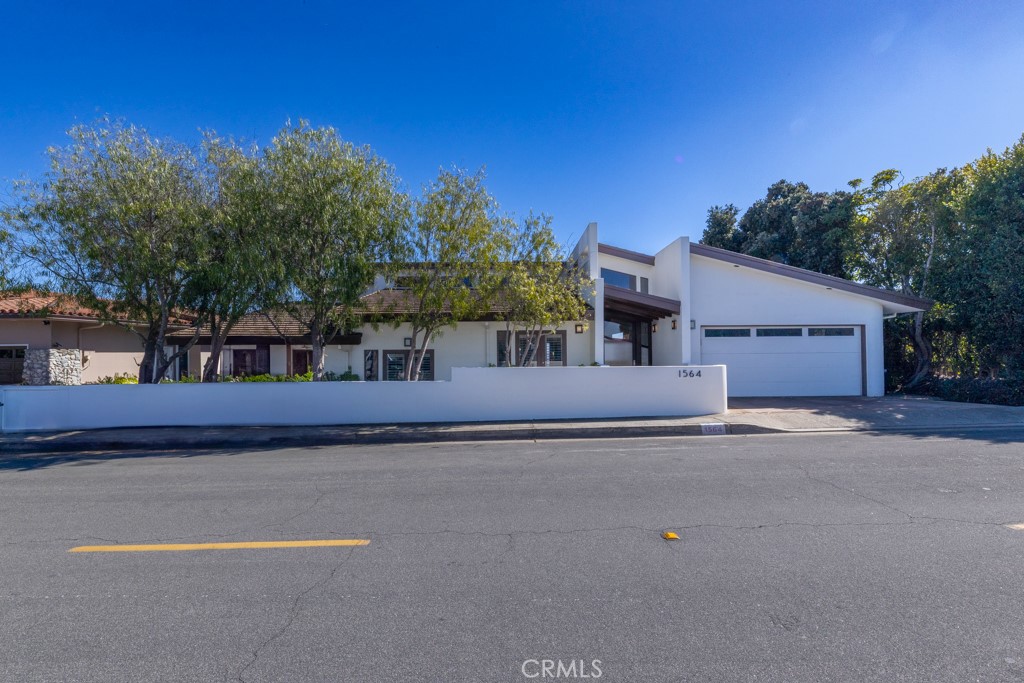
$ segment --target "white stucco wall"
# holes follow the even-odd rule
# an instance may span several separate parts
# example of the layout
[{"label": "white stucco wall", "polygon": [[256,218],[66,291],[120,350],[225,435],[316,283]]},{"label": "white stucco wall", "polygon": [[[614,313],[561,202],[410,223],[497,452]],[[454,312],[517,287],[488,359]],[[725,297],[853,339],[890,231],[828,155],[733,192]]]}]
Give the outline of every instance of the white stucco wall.
[{"label": "white stucco wall", "polygon": [[[690,304],[689,297],[692,286],[690,279],[689,241],[687,237],[680,237],[658,252],[655,256],[655,275],[652,285],[652,294],[680,301],[680,313],[676,316],[667,317],[658,321],[658,329],[652,339],[654,364],[659,365],[669,365],[688,364],[693,362],[689,337],[687,333],[690,316]],[[677,320],[676,330],[672,330],[671,321]]]},{"label": "white stucco wall", "polygon": [[[688,367],[453,368],[451,382],[224,383],[220,384],[105,385],[69,387],[0,387],[0,430],[6,432],[160,426],[293,425],[441,422],[632,417],[666,417],[721,413],[726,411],[725,366]],[[687,376],[699,368],[702,377]]]},{"label": "white stucco wall", "polygon": [[864,325],[867,396],[880,396],[884,394],[884,375],[881,303],[871,299],[776,275],[692,254],[691,259],[691,316],[696,322],[696,329],[690,331],[693,363],[704,362],[700,355],[702,326],[739,325],[805,326],[810,325]]}]

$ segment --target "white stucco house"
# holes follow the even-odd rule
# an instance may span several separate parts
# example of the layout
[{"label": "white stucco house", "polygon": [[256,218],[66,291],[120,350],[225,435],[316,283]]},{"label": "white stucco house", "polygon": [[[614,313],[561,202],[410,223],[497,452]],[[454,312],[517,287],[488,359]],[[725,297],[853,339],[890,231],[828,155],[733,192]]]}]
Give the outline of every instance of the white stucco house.
[{"label": "white stucco house", "polygon": [[576,256],[595,280],[593,353],[596,361],[608,364],[727,365],[730,397],[802,396],[880,396],[884,394],[883,319],[926,309],[932,305],[929,300],[884,290],[798,268],[690,242],[682,236],[651,256],[603,244],[598,239],[597,224],[590,224],[576,248]]},{"label": "white stucco house", "polygon": [[[730,397],[793,396],[881,396],[884,392],[883,319],[927,309],[930,301],[702,245],[680,237],[653,255],[600,243],[597,224],[588,225],[572,256],[596,283],[588,321],[573,321],[545,333],[534,366],[726,365]],[[34,345],[83,348],[86,381],[117,373],[137,374],[141,352],[140,337],[116,326],[97,324],[94,312],[82,310],[30,312],[22,296],[17,305],[0,306],[0,381],[19,383],[19,358]],[[308,331],[300,322],[279,315],[253,314],[234,329],[221,356],[221,375],[306,373],[312,359]],[[411,347],[409,326],[368,325],[328,341],[325,369],[337,375],[349,372],[366,381],[397,381],[405,378]],[[504,366],[505,326],[497,310],[478,319],[465,321],[434,339],[424,363],[422,380],[449,380],[455,367]],[[201,338],[173,373],[198,375],[209,355],[209,338]],[[383,281],[364,297],[368,306],[385,302],[399,314],[403,303],[401,290],[389,289]],[[182,343],[193,335],[185,329],[177,341]]]}]

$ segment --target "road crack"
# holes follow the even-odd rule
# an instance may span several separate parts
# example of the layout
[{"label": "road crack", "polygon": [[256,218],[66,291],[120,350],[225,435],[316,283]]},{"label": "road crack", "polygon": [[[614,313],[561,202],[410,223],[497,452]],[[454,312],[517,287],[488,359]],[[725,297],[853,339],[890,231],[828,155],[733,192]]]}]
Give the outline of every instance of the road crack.
[{"label": "road crack", "polygon": [[327,576],[318,580],[296,595],[289,612],[286,622],[252,651],[251,659],[239,670],[234,679],[241,683],[245,683],[244,675],[257,661],[262,651],[286,633],[294,623],[299,613],[302,600],[308,595],[317,589],[326,587],[342,567],[350,561],[354,551],[350,549],[344,558],[333,567]]}]

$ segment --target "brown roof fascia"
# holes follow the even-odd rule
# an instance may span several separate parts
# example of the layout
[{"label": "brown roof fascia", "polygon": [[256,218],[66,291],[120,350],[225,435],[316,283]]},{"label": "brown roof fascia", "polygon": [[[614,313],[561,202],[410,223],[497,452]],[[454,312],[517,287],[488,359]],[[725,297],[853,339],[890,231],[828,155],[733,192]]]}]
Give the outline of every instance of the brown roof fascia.
[{"label": "brown roof fascia", "polygon": [[655,257],[637,252],[601,243],[598,243],[598,253],[621,258],[651,266],[655,265]]},{"label": "brown roof fascia", "polygon": [[690,242],[690,250],[693,254],[722,261],[736,265],[749,267],[757,270],[871,298],[926,311],[934,304],[934,300],[882,289],[836,277],[727,250]]},{"label": "brown roof fascia", "polygon": [[614,300],[625,302],[664,311],[670,314],[679,314],[681,310],[681,302],[677,300],[639,292],[616,286],[605,284],[604,289],[606,299],[610,298]]}]

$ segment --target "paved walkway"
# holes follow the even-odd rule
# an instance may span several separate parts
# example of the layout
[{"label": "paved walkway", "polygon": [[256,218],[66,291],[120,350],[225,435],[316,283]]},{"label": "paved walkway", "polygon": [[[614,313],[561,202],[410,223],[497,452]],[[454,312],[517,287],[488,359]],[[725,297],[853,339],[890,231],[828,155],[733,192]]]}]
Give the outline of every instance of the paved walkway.
[{"label": "paved walkway", "polygon": [[155,428],[116,429],[0,435],[0,452],[14,453],[136,449],[151,450],[212,448],[241,448],[248,449],[352,444],[644,437],[703,435],[709,425],[724,424],[726,433],[747,434],[782,432],[873,431],[919,432],[996,427],[1024,427],[1024,408],[947,402],[921,397],[862,398],[732,399],[728,414],[686,418],[612,419],[491,423],[360,425],[285,427]]}]

